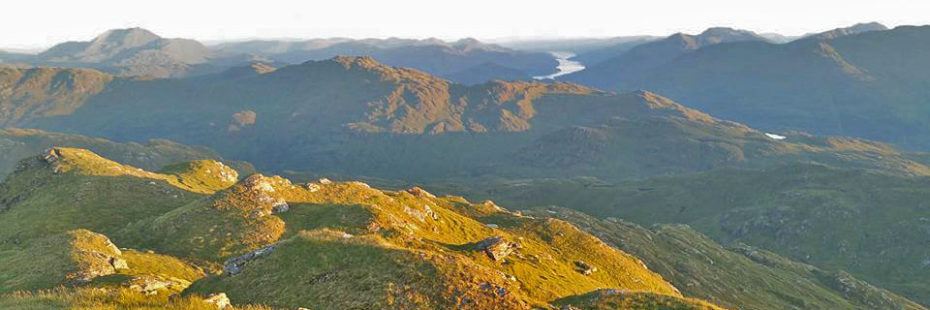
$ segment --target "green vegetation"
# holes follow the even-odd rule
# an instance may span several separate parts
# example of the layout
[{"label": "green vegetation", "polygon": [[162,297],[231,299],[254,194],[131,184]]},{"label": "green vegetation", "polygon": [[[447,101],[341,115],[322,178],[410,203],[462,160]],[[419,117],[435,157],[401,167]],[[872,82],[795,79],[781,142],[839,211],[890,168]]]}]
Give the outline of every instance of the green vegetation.
[{"label": "green vegetation", "polygon": [[794,132],[784,134],[788,139],[779,141],[744,125],[717,119],[647,91],[613,95],[570,83],[511,82],[495,81],[472,86],[456,84],[416,70],[387,66],[365,57],[339,57],[289,66],[262,74],[220,74],[199,79],[112,82],[103,94],[89,98],[78,109],[60,116],[32,118],[18,125],[137,141],[164,138],[190,144],[209,146],[229,158],[251,161],[266,171],[292,170],[399,179],[428,183],[458,178],[494,176],[513,179],[576,176],[592,176],[613,180],[702,171],[723,167],[768,167],[787,162],[805,161],[876,170],[905,175],[927,175],[930,171],[918,156],[902,153],[890,146],[854,138],[824,138]]},{"label": "green vegetation", "polygon": [[592,310],[623,309],[643,309],[666,310],[716,310],[723,309],[699,300],[668,296],[650,293],[617,291],[618,290],[601,290],[594,292],[578,296],[574,296],[561,299],[556,303],[566,305],[574,309]]},{"label": "green vegetation", "polygon": [[[474,188],[469,196],[475,198],[493,198],[505,204],[520,208],[534,206],[555,205],[569,207],[601,218],[612,217],[624,218],[643,225],[659,223],[686,223],[722,244],[743,243],[769,250],[789,258],[814,265],[829,271],[844,270],[855,276],[926,305],[930,289],[923,280],[929,275],[926,262],[930,254],[922,245],[927,239],[926,199],[927,177],[905,177],[852,169],[839,169],[820,165],[792,164],[764,170],[726,169],[696,174],[614,183],[588,179],[543,180],[520,182],[488,183],[480,188]],[[462,193],[466,187],[458,186]]]},{"label": "green vegetation", "polygon": [[[0,308],[6,309],[29,310],[63,309],[127,309],[150,310],[162,309],[175,310],[214,310],[218,307],[214,303],[206,302],[202,296],[189,296],[178,298],[170,298],[166,295],[149,295],[128,289],[119,289],[114,291],[91,288],[83,288],[73,289],[57,288],[59,289],[46,290],[35,292],[18,292],[0,295]],[[273,308],[247,305],[224,308],[230,310],[269,310]]]},{"label": "green vegetation", "polygon": [[[0,216],[6,241],[0,256],[8,263],[0,271],[3,295],[0,304],[22,307],[33,305],[132,307],[198,307],[203,296],[226,292],[234,304],[260,303],[278,307],[347,308],[525,308],[545,306],[558,299],[606,288],[681,297],[679,291],[657,274],[646,269],[640,259],[623,252],[561,220],[526,217],[505,210],[489,201],[473,204],[460,197],[436,197],[418,188],[402,191],[380,191],[360,182],[321,182],[297,184],[282,178],[253,175],[227,188],[210,188],[211,184],[227,185],[221,164],[209,160],[173,165],[154,173],[116,163],[81,149],[53,148],[39,157],[29,158],[6,180],[0,198],[6,205]],[[78,198],[74,213],[61,212],[72,203],[54,200],[76,197],[86,187],[99,194],[87,206]],[[105,232],[119,244],[142,250],[118,249],[106,236],[83,229]],[[166,299],[179,293],[190,298]],[[104,296],[86,288],[110,292]],[[35,293],[21,291],[39,289],[53,289]],[[131,209],[119,201],[132,200]],[[156,197],[167,193],[173,196],[163,200]],[[134,190],[113,190],[129,185]],[[199,194],[219,190],[208,197]],[[25,211],[44,212],[34,216]]]},{"label": "green vegetation", "polygon": [[649,229],[614,218],[601,220],[570,209],[550,208],[526,210],[524,214],[557,217],[573,223],[610,244],[643,259],[650,269],[660,274],[681,290],[684,295],[712,302],[729,308],[754,309],[926,309],[920,305],[882,289],[869,285],[846,274],[834,274],[806,264],[798,263],[772,253],[741,244],[728,248],[720,245],[704,235],[684,225],[656,225]]},{"label": "green vegetation", "polygon": [[[70,147],[88,149],[106,158],[135,167],[151,170],[155,170],[170,164],[186,161],[202,159],[220,159],[216,153],[206,148],[200,147],[192,147],[165,140],[154,139],[145,144],[141,144],[132,142],[120,143],[104,139],[71,134],[56,133],[30,129],[7,128],[0,130],[0,159],[0,176],[5,176],[14,170],[21,159],[32,156],[52,147]],[[232,162],[231,165],[240,171],[251,172],[251,168],[245,163]]]},{"label": "green vegetation", "polygon": [[[907,149],[926,151],[930,141],[927,104],[930,61],[921,51],[930,47],[930,26],[901,26],[893,29],[840,36],[829,34],[801,39],[784,44],[772,44],[761,40],[717,44],[700,48],[683,55],[679,52],[672,57],[650,50],[649,46],[682,41],[679,36],[641,46],[613,59],[566,77],[566,80],[617,92],[648,89],[686,103],[692,107],[719,117],[778,132],[799,130],[821,135],[853,136],[893,143]],[[690,46],[680,43],[671,47]]]}]

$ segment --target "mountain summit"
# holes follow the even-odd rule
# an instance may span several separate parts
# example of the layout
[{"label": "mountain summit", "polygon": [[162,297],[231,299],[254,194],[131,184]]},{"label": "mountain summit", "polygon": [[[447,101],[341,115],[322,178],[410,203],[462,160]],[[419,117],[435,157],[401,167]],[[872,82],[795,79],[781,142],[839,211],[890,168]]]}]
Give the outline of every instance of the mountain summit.
[{"label": "mountain summit", "polygon": [[134,76],[172,77],[188,75],[196,66],[210,61],[212,53],[207,47],[197,41],[185,39],[169,39],[163,38],[150,31],[141,28],[111,29],[88,41],[75,41],[58,44],[37,55],[29,62],[42,65],[91,67],[119,75]]}]

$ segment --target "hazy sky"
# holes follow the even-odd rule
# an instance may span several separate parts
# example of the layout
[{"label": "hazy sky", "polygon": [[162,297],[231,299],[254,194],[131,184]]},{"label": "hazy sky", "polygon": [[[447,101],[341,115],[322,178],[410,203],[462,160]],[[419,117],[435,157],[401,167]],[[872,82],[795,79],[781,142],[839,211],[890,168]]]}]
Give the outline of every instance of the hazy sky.
[{"label": "hazy sky", "polygon": [[682,1],[660,0],[612,1],[576,0],[553,1],[495,0],[446,1],[438,0],[386,0],[372,1],[350,0],[300,1],[265,0],[254,1],[174,0],[10,0],[0,4],[3,15],[0,21],[0,47],[27,48],[45,47],[65,40],[88,40],[106,29],[140,26],[166,37],[184,37],[208,41],[253,38],[302,38],[344,36],[349,37],[399,37],[455,39],[465,37],[484,39],[516,37],[556,37],[579,36],[592,37],[640,34],[665,35],[676,32],[694,33],[711,26],[728,26],[763,32],[776,32],[791,35],[823,30],[865,21],[877,21],[890,26],[905,24],[930,24],[930,1],[922,0],[779,0],[700,0]]}]

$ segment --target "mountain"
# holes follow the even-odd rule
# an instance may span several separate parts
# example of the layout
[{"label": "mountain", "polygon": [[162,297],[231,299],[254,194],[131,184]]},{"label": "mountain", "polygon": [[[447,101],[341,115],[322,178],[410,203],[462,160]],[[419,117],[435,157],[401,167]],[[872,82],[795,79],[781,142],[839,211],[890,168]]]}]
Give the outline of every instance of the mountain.
[{"label": "mountain", "polygon": [[[128,301],[156,307],[174,302],[202,303],[226,297],[235,305],[254,303],[277,307],[347,308],[466,309],[546,307],[550,302],[570,303],[585,296],[571,297],[603,289],[619,292],[636,292],[635,302],[645,309],[656,302],[701,305],[692,309],[719,309],[709,304],[686,298],[659,275],[647,269],[642,261],[561,220],[523,216],[506,210],[489,201],[476,204],[455,196],[437,197],[419,188],[397,191],[379,191],[359,182],[334,183],[327,180],[298,184],[282,178],[254,174],[239,180],[233,169],[215,161],[198,161],[175,165],[155,173],[116,163],[83,149],[54,148],[22,161],[20,168],[2,183],[0,221],[0,255],[6,263],[0,269],[0,292],[56,288],[38,295],[70,306],[93,302],[111,307]],[[39,302],[29,293],[0,294],[0,305]],[[111,296],[87,300],[90,289]]]},{"label": "mountain", "polygon": [[623,75],[625,70],[613,70],[610,76],[605,75],[590,81],[593,85],[608,86],[610,90],[621,91],[646,88],[687,103],[692,107],[722,118],[741,122],[770,131],[801,130],[822,135],[856,136],[892,143],[913,150],[926,150],[930,142],[925,115],[929,61],[925,54],[914,52],[926,48],[930,27],[901,26],[887,31],[870,31],[827,39],[809,38],[778,45],[761,42],[742,42],[714,45],[681,56],[660,66],[632,75]]},{"label": "mountain", "polygon": [[23,121],[39,117],[45,117],[70,113],[77,109],[90,97],[101,92],[107,84],[114,80],[113,76],[92,69],[40,68],[28,68],[0,67],[0,89],[4,90],[0,95],[0,125],[9,126],[15,121]]},{"label": "mountain", "polygon": [[[554,57],[548,53],[519,51],[492,44],[487,44],[471,38],[450,42],[434,39],[416,40],[395,38],[354,40],[338,39],[319,39],[304,41],[253,41],[226,43],[212,47],[218,54],[250,53],[285,63],[301,63],[311,60],[323,60],[343,55],[356,56],[369,56],[386,65],[409,67],[466,84],[481,83],[494,79],[509,80],[515,76],[513,72],[520,71],[519,78],[528,79],[532,76],[546,74],[553,71],[558,64]],[[465,74],[466,71],[481,70],[480,74]],[[489,77],[476,80],[484,75]],[[503,75],[492,75],[497,72]],[[498,68],[508,68],[502,71]]]},{"label": "mountain", "polygon": [[[924,201],[927,196],[927,177],[903,177],[852,169],[843,169],[811,164],[791,164],[767,169],[724,169],[689,175],[671,176],[638,181],[610,182],[588,179],[519,180],[503,182],[472,183],[469,187],[458,183],[447,187],[474,199],[492,198],[503,204],[518,208],[546,205],[566,206],[601,218],[620,217],[642,225],[665,223],[686,223],[722,244],[749,244],[801,262],[812,264],[830,272],[844,271],[925,305],[930,303],[930,289],[923,280],[928,276],[928,258],[930,254],[922,245],[927,242],[927,221]],[[627,248],[620,247],[635,255],[645,256]]]},{"label": "mountain", "polygon": [[777,33],[760,33],[759,35],[765,38],[769,41],[773,43],[779,44],[788,43],[804,36],[798,36],[784,35]]},{"label": "mountain", "polygon": [[617,83],[640,76],[675,59],[680,56],[704,47],[723,43],[748,41],[755,42],[768,42],[765,38],[749,31],[721,27],[719,28],[710,28],[697,35],[678,33],[663,39],[639,45],[621,53],[608,58],[602,55],[592,62],[589,56],[579,56],[587,65],[585,70],[572,74],[564,76],[562,80],[580,83],[604,89],[615,89]]},{"label": "mountain", "polygon": [[528,81],[532,80],[532,76],[525,72],[515,69],[506,67],[493,63],[483,63],[458,72],[446,75],[449,80],[466,85],[471,85],[482,84],[493,80],[514,81]]},{"label": "mountain", "polygon": [[360,182],[332,182],[326,179],[299,184],[280,177],[255,174],[242,178],[221,162],[200,160],[172,165],[155,173],[114,162],[83,149],[53,148],[23,160],[0,188],[0,256],[6,263],[0,266],[0,307],[37,307],[46,301],[66,306],[196,309],[223,308],[223,302],[255,310],[254,304],[282,308],[525,309],[556,306],[586,309],[720,309],[714,302],[754,309],[840,308],[845,309],[926,309],[919,305],[847,275],[837,275],[748,247],[726,249],[687,227],[675,226],[647,229],[615,219],[599,220],[570,210],[553,208],[512,212],[490,201],[475,203],[458,196],[436,196],[418,187],[395,191],[378,190]]},{"label": "mountain", "polygon": [[412,69],[390,67],[365,57],[340,57],[270,70],[263,72],[232,70],[212,76],[193,79],[144,81],[119,79],[106,85],[106,90],[84,100],[66,104],[75,110],[64,115],[10,118],[1,121],[14,126],[103,137],[118,141],[142,141],[164,139],[213,148],[226,158],[251,162],[266,170],[291,170],[424,181],[454,177],[496,176],[509,178],[583,176],[620,179],[699,171],[728,166],[762,167],[799,160],[871,169],[906,175],[924,175],[930,171],[919,158],[889,146],[859,139],[816,137],[800,133],[780,133],[788,139],[781,140],[741,124],[717,119],[650,92],[610,94],[574,84],[496,81],[472,86],[459,85]]},{"label": "mountain", "polygon": [[[127,164],[145,169],[157,169],[170,164],[198,159],[220,160],[220,156],[213,151],[203,147],[194,147],[183,145],[167,140],[157,139],[149,141],[145,144],[131,142],[121,143],[99,138],[95,138],[78,135],[57,133],[31,129],[23,129],[9,128],[0,130],[0,148],[4,151],[0,156],[0,176],[5,176],[16,169],[16,165],[21,159],[38,153],[51,147],[73,147],[91,149],[104,156]],[[246,163],[233,163],[237,169],[247,172],[253,171]]]},{"label": "mountain", "polygon": [[571,59],[577,61],[587,66],[596,64],[620,55],[638,46],[657,41],[660,38],[647,37],[627,41],[623,41],[600,47],[582,50],[577,52],[577,55]]},{"label": "mountain", "polygon": [[244,54],[234,54],[218,55],[202,44],[194,40],[186,39],[171,39],[163,38],[150,31],[141,28],[111,29],[88,41],[71,41],[58,44],[35,55],[5,54],[0,53],[0,63],[6,62],[42,66],[67,67],[95,69],[120,76],[147,78],[184,77],[221,71],[229,67],[257,60],[263,60]]},{"label": "mountain", "polygon": [[881,31],[890,30],[885,26],[876,22],[872,22],[868,23],[860,23],[849,27],[839,28],[824,32],[805,36],[804,37],[825,40],[829,40],[844,36],[853,35],[873,31]]},{"label": "mountain", "polygon": [[621,37],[601,38],[571,38],[549,39],[527,39],[501,40],[495,43],[502,46],[518,50],[537,52],[570,52],[576,54],[583,54],[590,51],[618,48],[625,46],[631,47],[658,39],[657,37],[649,36],[625,36]]},{"label": "mountain", "polygon": [[534,216],[558,218],[572,223],[612,245],[643,259],[649,268],[662,275],[688,296],[694,296],[731,309],[923,309],[924,307],[881,288],[874,287],[844,272],[831,272],[809,265],[796,262],[767,251],[742,244],[725,247],[685,225],[675,224],[659,224],[646,228],[613,217],[598,219],[570,209],[547,207],[522,212]]},{"label": "mountain", "polygon": [[119,75],[165,77],[186,75],[197,66],[207,63],[212,58],[208,48],[196,41],[184,39],[165,39],[147,30],[138,28],[108,30],[90,41],[75,41],[58,44],[36,55],[36,63],[96,68]]},{"label": "mountain", "polygon": [[24,59],[29,59],[32,55],[26,54],[6,51],[0,50],[0,65],[11,64],[21,63]]}]

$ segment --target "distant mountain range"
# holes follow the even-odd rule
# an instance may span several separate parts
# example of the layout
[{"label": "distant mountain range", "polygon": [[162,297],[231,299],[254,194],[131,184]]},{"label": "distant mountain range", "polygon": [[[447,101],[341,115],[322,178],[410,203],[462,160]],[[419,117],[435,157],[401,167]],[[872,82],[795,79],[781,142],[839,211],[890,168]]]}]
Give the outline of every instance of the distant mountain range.
[{"label": "distant mountain range", "polygon": [[517,80],[530,80],[532,76],[556,72],[557,61],[552,55],[542,52],[523,52],[470,39],[447,42],[436,39],[417,40],[403,39],[317,39],[305,41],[253,41],[224,43],[209,47],[195,40],[183,39],[165,39],[145,29],[130,28],[110,30],[89,41],[60,43],[36,55],[0,52],[0,63],[39,66],[56,66],[92,68],[116,75],[148,78],[187,77],[219,72],[234,67],[258,61],[274,65],[297,64],[307,61],[328,59],[339,55],[370,56],[390,65],[411,67],[463,83],[480,83],[494,79]]},{"label": "distant mountain range", "polygon": [[[0,175],[10,174],[0,185],[0,262],[0,308],[34,308],[50,300],[77,307],[75,300],[95,300],[84,307],[120,307],[129,302],[196,308],[226,295],[238,307],[254,302],[282,307],[383,308],[385,304],[431,308],[702,309],[924,309],[930,303],[927,207],[930,155],[906,150],[929,148],[928,110],[930,27],[885,28],[877,24],[862,24],[799,38],[781,38],[729,28],[713,28],[696,35],[588,42],[575,59],[589,59],[589,69],[564,77],[570,81],[526,81],[530,71],[553,57],[531,49],[555,42],[535,42],[518,50],[476,41],[323,39],[298,42],[237,42],[210,48],[189,40],[164,39],[141,29],[113,30],[92,41],[64,43],[38,55],[0,54]],[[297,181],[251,174],[257,170],[278,173]],[[285,57],[323,57],[290,64]],[[62,287],[29,295],[21,290]],[[372,56],[332,56],[336,51]]]},{"label": "distant mountain range", "polygon": [[[772,131],[801,130],[817,134],[855,136],[889,142],[911,149],[927,150],[930,140],[926,106],[929,58],[924,54],[930,33],[930,27],[904,26],[889,30],[878,24],[865,24],[806,37],[784,44],[775,44],[759,40],[716,44],[693,50],[685,49],[684,41],[676,37],[640,46],[620,56],[562,79],[619,92],[641,89],[649,89],[687,103],[692,107],[726,119],[734,120]],[[678,47],[665,54],[655,51],[640,56],[639,52],[661,47],[660,42],[667,44],[678,42]]]},{"label": "distant mountain range", "polygon": [[146,81],[113,77],[93,70],[53,68],[0,69],[5,97],[0,97],[1,124],[14,127],[36,128],[103,137],[120,141],[142,141],[165,138],[189,144],[210,146],[229,158],[249,161],[265,169],[289,169],[416,180],[492,175],[517,178],[586,175],[617,179],[707,170],[727,166],[762,166],[803,159],[920,176],[930,171],[920,160],[886,145],[857,139],[813,137],[802,133],[781,133],[788,138],[780,141],[744,125],[717,119],[650,92],[611,94],[570,83],[513,82],[496,81],[473,86],[459,85],[413,69],[390,67],[366,57],[341,57],[278,68],[258,64],[192,79]]}]

